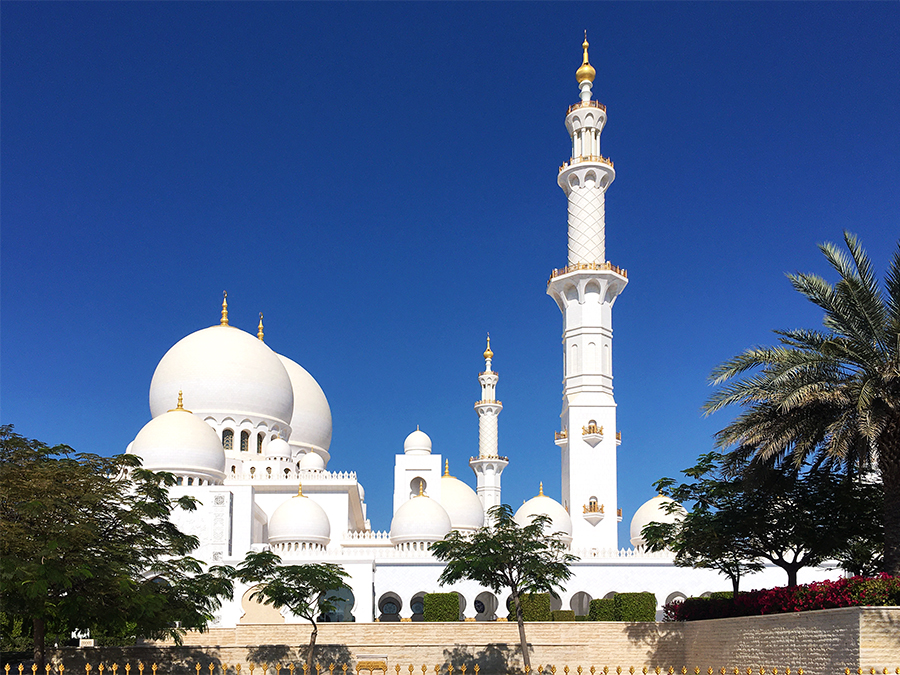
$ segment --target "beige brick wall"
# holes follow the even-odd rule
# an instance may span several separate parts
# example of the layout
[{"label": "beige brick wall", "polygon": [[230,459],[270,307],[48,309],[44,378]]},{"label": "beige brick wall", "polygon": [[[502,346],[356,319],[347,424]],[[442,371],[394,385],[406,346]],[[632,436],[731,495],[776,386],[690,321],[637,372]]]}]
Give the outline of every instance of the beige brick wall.
[{"label": "beige brick wall", "polygon": [[[686,667],[742,669],[803,668],[810,675],[842,675],[844,668],[889,668],[891,673],[900,666],[900,607],[886,608],[847,608],[791,614],[725,619],[689,623],[537,622],[526,624],[526,635],[530,644],[532,665],[556,666],[560,673],[567,664],[570,670],[621,666],[626,674],[629,667]],[[453,663],[456,673],[464,663],[470,673],[477,662],[485,675],[507,672],[505,665],[521,666],[516,623],[419,623],[321,624],[318,637],[319,661],[354,664],[363,657],[386,656],[392,674],[397,664],[405,675],[411,663],[419,674],[424,663],[432,674],[435,665]],[[207,675],[207,664],[243,664],[243,675],[249,663],[301,663],[304,659],[302,649],[308,642],[310,630],[307,625],[242,625],[232,629],[215,629],[203,634],[187,634],[183,647],[138,647],[119,650],[64,650],[61,655],[70,675],[82,675],[85,659],[96,665],[102,657],[106,663],[132,661],[159,662],[161,675],[188,672],[186,667],[199,661]]]}]

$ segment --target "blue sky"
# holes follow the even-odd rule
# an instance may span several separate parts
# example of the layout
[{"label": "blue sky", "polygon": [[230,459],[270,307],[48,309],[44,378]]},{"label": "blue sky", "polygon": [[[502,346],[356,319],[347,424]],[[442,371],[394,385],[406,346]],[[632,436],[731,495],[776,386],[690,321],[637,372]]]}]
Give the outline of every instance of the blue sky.
[{"label": "blue sky", "polygon": [[228,289],[231,324],[252,332],[263,311],[268,345],[302,364],[322,385],[335,417],[330,469],[358,471],[376,529],[390,527],[393,458],[407,434],[420,424],[458,477],[475,484],[466,462],[477,450],[476,383],[489,330],[500,380],[500,451],[512,460],[503,477],[504,500],[514,505],[536,494],[538,481],[559,498],[559,449],[553,444],[561,398],[561,316],[544,289],[551,270],[566,263],[566,198],[556,184],[557,167],[570,156],[564,111],[579,98],[575,79],[583,30],[588,29],[597,98],[609,108],[601,151],[615,161],[617,177],[607,194],[607,257],[629,271],[629,285],[614,306],[614,374],[623,442],[619,450],[620,545],[626,545],[630,515],[653,494],[651,482],[690,466],[729,417],[700,415],[711,367],[748,346],[772,342],[771,329],[820,326],[821,316],[789,287],[785,272],[814,271],[834,279],[815,246],[849,229],[861,236],[882,274],[900,233],[900,40],[900,3],[363,3],[3,3],[0,7],[2,283],[2,420],[28,436],[104,455],[120,452],[149,419],[148,388],[157,361],[182,336],[218,322],[222,289]]}]

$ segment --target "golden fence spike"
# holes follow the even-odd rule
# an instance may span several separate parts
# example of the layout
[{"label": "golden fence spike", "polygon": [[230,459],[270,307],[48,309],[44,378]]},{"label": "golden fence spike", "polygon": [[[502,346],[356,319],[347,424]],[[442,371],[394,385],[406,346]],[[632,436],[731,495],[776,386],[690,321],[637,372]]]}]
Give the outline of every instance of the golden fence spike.
[{"label": "golden fence spike", "polygon": [[195,668],[197,675],[200,675],[201,665],[198,661],[195,665]]},{"label": "golden fence spike", "polygon": [[876,671],[875,668],[871,668],[870,671],[870,675],[875,675]]},{"label": "golden fence spike", "polygon": [[621,675],[622,670],[621,667],[622,666],[618,666],[617,665],[616,670],[617,675]]},{"label": "golden fence spike", "polygon": [[144,666],[143,662],[139,661],[138,664],[139,675],[143,675],[144,667]]},{"label": "golden fence spike", "polygon": [[101,675],[105,669],[105,667],[103,663],[101,662],[98,667],[98,670],[100,674]]},{"label": "golden fence spike", "polygon": [[660,675],[661,668],[658,666],[656,667],[655,668],[655,675]]},{"label": "golden fence spike", "polygon": [[681,674],[684,675],[686,675],[687,671],[687,670],[686,666],[682,666],[681,670]]},{"label": "golden fence spike", "polygon": [[464,663],[463,663],[460,668],[462,675],[465,675],[467,668],[466,664]]},{"label": "golden fence spike", "polygon": [[411,663],[408,668],[410,675],[412,675],[412,674],[414,670],[414,667]]},{"label": "golden fence spike", "polygon": [[260,664],[263,671],[263,675],[266,675],[269,665],[266,663]]},{"label": "golden fence spike", "polygon": [[151,670],[153,674],[154,675],[156,675],[158,667],[159,666],[155,663],[154,663],[152,664],[151,665]]},{"label": "golden fence spike", "polygon": [[401,667],[400,664],[396,664],[395,667],[396,674],[399,675]]},{"label": "golden fence spike", "polygon": [[773,667],[772,671],[773,675],[778,675],[778,670],[777,666],[775,667]]},{"label": "golden fence spike", "polygon": [[8,663],[6,663],[4,668],[6,675],[10,674],[9,673],[10,668],[10,664]]},{"label": "golden fence spike", "polygon": [[37,664],[35,663],[36,664],[32,664],[32,673],[35,674],[36,674],[37,668]]},{"label": "golden fence spike", "polygon": [[634,675],[635,669],[632,665],[630,668],[629,666],[629,671],[630,675]]},{"label": "golden fence spike", "polygon": [[734,667],[733,671],[733,675],[740,675],[740,671],[738,667]]},{"label": "golden fence spike", "polygon": [[110,667],[113,673],[113,675],[116,675],[118,669],[118,665],[115,663],[113,663]]},{"label": "golden fence spike", "polygon": [[720,668],[720,675],[725,675],[726,671],[726,669],[724,666]]},{"label": "golden fence spike", "polygon": [[529,674],[531,669],[530,665],[525,665],[524,668],[525,675],[527,675]]},{"label": "golden fence spike", "polygon": [[[309,664],[305,662],[302,666],[303,671],[304,675],[308,675],[309,668]],[[251,675],[252,675],[252,663],[251,665]]]},{"label": "golden fence spike", "polygon": [[452,663],[449,663],[447,667],[448,674],[451,675],[452,675],[454,669]]},{"label": "golden fence spike", "polygon": [[786,675],[791,675],[791,670],[790,666],[786,666],[785,671]]},{"label": "golden fence spike", "polygon": [[24,666],[21,662],[18,667],[18,669],[19,675],[23,675],[22,674],[24,670]]},{"label": "golden fence spike", "polygon": [[543,666],[539,664],[538,667],[537,672],[540,674],[544,673],[543,672]]},{"label": "golden fence spike", "polygon": [[[335,669],[335,665],[333,662],[329,664],[329,673],[332,675],[333,675],[334,669]],[[280,670],[280,665],[279,668]]]},{"label": "golden fence spike", "polygon": [[130,673],[131,667],[130,663],[126,662],[124,669],[125,669],[126,675],[129,675]]},{"label": "golden fence spike", "polygon": [[555,665],[551,665],[550,668],[552,675],[555,675],[557,670]]},{"label": "golden fence spike", "polygon": [[603,671],[604,675],[608,675],[609,671],[609,670],[608,666],[604,666],[603,669]]},{"label": "golden fence spike", "polygon": [[[85,672],[89,674],[92,668],[90,664],[86,664],[85,667]],[[19,670],[19,674],[21,675],[23,668],[21,664],[20,663]]]},{"label": "golden fence spike", "polygon": [[434,666],[434,671],[436,675],[440,672],[440,664],[438,664]]},{"label": "golden fence spike", "polygon": [[[321,666],[319,665],[321,664],[317,663],[315,665],[316,674],[319,675]],[[265,675],[265,671],[264,670],[264,675]]]},{"label": "golden fence spike", "polygon": [[208,665],[209,675],[214,675],[214,665],[211,661]]},{"label": "golden fence spike", "polygon": [[569,671],[569,669],[568,665],[565,665],[564,668],[564,673],[567,675],[568,675]]},{"label": "golden fence spike", "polygon": [[582,671],[582,667],[580,665],[577,667],[577,671],[578,675],[581,675]]},{"label": "golden fence spike", "polygon": [[863,668],[859,667],[857,669],[857,675],[862,675],[862,669]]},{"label": "golden fence spike", "polygon": [[293,662],[290,662],[288,666],[289,672],[293,675],[295,668],[295,666]]},{"label": "golden fence spike", "polygon": [[221,663],[220,665],[221,671],[221,675],[227,675],[228,667],[227,663]]},{"label": "golden fence spike", "polygon": [[[797,670],[798,675],[804,675],[804,670],[802,667]],[[900,673],[900,669],[898,669],[898,673]]]},{"label": "golden fence spike", "polygon": [[236,675],[240,675],[241,670],[242,666],[239,662],[237,665],[236,663],[235,669]]},{"label": "golden fence spike", "polygon": [[[349,664],[345,663],[342,665],[342,669],[343,675],[346,675],[348,669],[348,665]],[[292,670],[293,672],[293,668],[292,666]]]},{"label": "golden fence spike", "polygon": [[476,663],[473,668],[475,673],[475,675],[478,675],[480,670],[480,665],[477,663]]},{"label": "golden fence spike", "polygon": [[427,668],[426,664],[423,664],[422,667],[422,671],[423,675],[427,672]]},{"label": "golden fence spike", "polygon": [[256,666],[256,664],[252,662],[251,661],[248,665],[248,670],[250,671],[250,675],[253,675],[254,670]]}]

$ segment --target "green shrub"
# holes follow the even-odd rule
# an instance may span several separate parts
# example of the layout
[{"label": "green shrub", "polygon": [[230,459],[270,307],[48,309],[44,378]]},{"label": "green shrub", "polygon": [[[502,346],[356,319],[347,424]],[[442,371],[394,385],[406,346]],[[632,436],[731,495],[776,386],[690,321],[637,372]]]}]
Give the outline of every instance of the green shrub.
[{"label": "green shrub", "polygon": [[429,622],[458,621],[460,613],[460,596],[454,592],[447,593],[428,593],[424,595],[424,621]]},{"label": "green shrub", "polygon": [[653,593],[645,592],[640,593],[617,593],[613,598],[615,610],[615,621],[622,621],[633,622],[640,621],[655,621],[656,615],[656,598]]},{"label": "green shrub", "polygon": [[615,609],[614,598],[605,598],[603,599],[595,599],[590,602],[590,608],[588,620],[593,621],[612,621],[616,620],[615,615]]},{"label": "green shrub", "polygon": [[709,598],[714,599],[731,600],[733,597],[733,591],[720,591],[718,592],[714,592],[710,593]]},{"label": "green shrub", "polygon": [[586,621],[590,620],[589,616],[587,615],[576,615],[575,617],[575,621]]},{"label": "green shrub", "polygon": [[[540,594],[523,594],[520,598],[523,614],[524,621],[551,621],[551,599],[548,593]],[[512,620],[515,620],[515,615],[513,610]]]},{"label": "green shrub", "polygon": [[574,610],[552,610],[551,613],[551,621],[575,621],[576,619]]}]

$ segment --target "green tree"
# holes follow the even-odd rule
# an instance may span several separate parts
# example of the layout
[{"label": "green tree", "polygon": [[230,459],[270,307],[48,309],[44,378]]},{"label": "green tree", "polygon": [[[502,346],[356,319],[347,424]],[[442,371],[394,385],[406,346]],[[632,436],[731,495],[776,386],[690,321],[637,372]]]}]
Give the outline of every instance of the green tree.
[{"label": "green tree", "polygon": [[285,607],[294,614],[309,621],[312,626],[306,661],[311,668],[314,664],[315,651],[318,628],[316,617],[324,613],[335,611],[334,601],[342,599],[340,592],[349,576],[345,570],[338,565],[326,563],[295,565],[282,565],[280,556],[270,551],[248,553],[236,571],[236,578],[245,583],[258,585],[250,597],[278,609]]},{"label": "green tree", "polygon": [[129,454],[106,458],[90,454],[76,454],[67,445],[49,447],[38,441],[22,438],[9,424],[0,428],[0,576],[6,615],[28,619],[32,625],[35,662],[43,672],[45,639],[48,629],[62,635],[81,628],[119,636],[126,628],[136,636],[155,638],[170,636],[179,643],[185,629],[205,629],[224,598],[231,598],[232,586],[229,568],[215,567],[205,570],[200,562],[188,555],[197,545],[197,538],[181,533],[170,519],[173,508],[195,509],[196,501],[186,497],[171,503],[166,489],[176,481],[172,475],[140,469],[140,459]]},{"label": "green tree", "polygon": [[820,244],[820,249],[841,278],[833,285],[813,273],[788,275],[794,288],[824,311],[824,330],[795,329],[777,332],[778,346],[751,348],[717,367],[711,375],[714,384],[721,386],[704,406],[708,414],[732,405],[743,408],[736,418],[716,435],[719,448],[733,448],[731,454],[739,464],[746,458],[769,464],[786,458],[798,466],[812,456],[817,463],[844,465],[863,475],[876,470],[883,488],[884,571],[900,576],[900,244],[895,251],[882,289],[859,239],[847,232],[843,233],[849,256],[833,243]]},{"label": "green tree", "polygon": [[488,512],[489,524],[469,534],[452,531],[442,541],[431,544],[431,551],[437,559],[448,563],[438,580],[443,585],[466,579],[478,582],[496,593],[505,588],[510,591],[514,606],[524,664],[530,669],[530,660],[525,633],[521,597],[523,593],[552,593],[556,587],[571,577],[569,566],[577,557],[567,552],[560,533],[547,533],[552,520],[547,516],[534,516],[531,523],[523,527],[516,522],[510,505],[503,504],[491,508]]},{"label": "green tree", "polygon": [[684,503],[693,502],[692,509],[673,523],[650,522],[641,532],[649,551],[668,549],[675,553],[674,565],[681,567],[714,569],[731,581],[734,594],[738,593],[741,576],[761,570],[763,566],[749,545],[744,516],[740,502],[741,488],[739,482],[720,475],[716,466],[721,457],[714,452],[699,457],[698,464],[682,472],[694,481],[676,486],[674,480],[666,477],[655,483],[656,489],[675,501],[665,506],[670,513],[676,513]]}]

